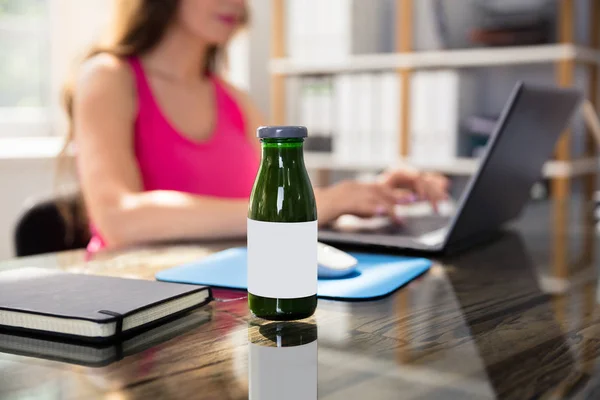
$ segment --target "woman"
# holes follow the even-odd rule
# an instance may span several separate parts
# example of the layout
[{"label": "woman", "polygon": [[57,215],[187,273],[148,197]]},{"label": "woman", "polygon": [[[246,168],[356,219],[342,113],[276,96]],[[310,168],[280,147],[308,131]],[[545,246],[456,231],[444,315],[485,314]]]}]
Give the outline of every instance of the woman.
[{"label": "woman", "polygon": [[[254,132],[264,121],[248,96],[224,82],[217,75],[217,59],[221,50],[246,18],[246,0],[120,0],[117,18],[119,24],[110,45],[94,50],[80,68],[74,88],[66,93],[67,106],[71,120],[71,137],[76,145],[78,173],[86,206],[94,225],[90,250],[111,246],[125,246],[160,240],[221,238],[245,235],[247,203],[259,163],[259,145]],[[446,196],[447,181],[441,177],[407,170],[385,173],[377,183],[344,182],[315,191],[320,225],[328,224],[344,213],[367,217],[392,213],[395,204],[406,200],[406,192],[395,190],[403,187],[434,203]]]}]

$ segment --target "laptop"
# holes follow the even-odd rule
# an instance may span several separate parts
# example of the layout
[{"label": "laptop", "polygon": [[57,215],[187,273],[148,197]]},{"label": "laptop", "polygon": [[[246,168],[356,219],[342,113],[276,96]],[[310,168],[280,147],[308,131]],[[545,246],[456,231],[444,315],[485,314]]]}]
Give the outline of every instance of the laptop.
[{"label": "laptop", "polygon": [[434,215],[406,218],[403,224],[388,224],[380,229],[348,232],[333,228],[320,229],[318,240],[336,245],[373,246],[400,249],[409,249],[426,252],[441,253],[450,252],[472,246],[492,236],[505,224],[519,217],[530,197],[531,186],[542,178],[543,164],[552,157],[557,142],[584,98],[580,91],[519,82],[513,90],[482,158],[479,168],[470,181],[457,205],[455,212],[447,216]]}]

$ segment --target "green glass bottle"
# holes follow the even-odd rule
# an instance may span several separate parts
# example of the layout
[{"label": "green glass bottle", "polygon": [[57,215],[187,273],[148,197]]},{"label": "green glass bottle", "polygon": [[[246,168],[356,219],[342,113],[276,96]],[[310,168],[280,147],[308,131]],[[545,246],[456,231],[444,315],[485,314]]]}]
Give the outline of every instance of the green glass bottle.
[{"label": "green glass bottle", "polygon": [[261,141],[262,149],[262,159],[250,200],[248,216],[248,301],[250,310],[255,316],[266,319],[280,321],[301,319],[313,315],[317,305],[317,214],[314,193],[304,162],[303,151],[303,142],[307,135],[306,127],[290,126],[259,127],[257,134]]}]

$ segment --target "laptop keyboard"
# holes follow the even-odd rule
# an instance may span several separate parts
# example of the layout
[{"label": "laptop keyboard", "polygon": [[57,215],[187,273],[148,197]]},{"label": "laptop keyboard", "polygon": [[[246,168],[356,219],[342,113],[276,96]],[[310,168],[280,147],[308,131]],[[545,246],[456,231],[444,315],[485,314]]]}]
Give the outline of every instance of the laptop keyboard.
[{"label": "laptop keyboard", "polygon": [[427,215],[429,216],[405,217],[402,224],[390,224],[378,229],[369,231],[370,233],[374,233],[392,235],[399,235],[417,237],[445,228],[450,223],[451,217],[435,215]]}]

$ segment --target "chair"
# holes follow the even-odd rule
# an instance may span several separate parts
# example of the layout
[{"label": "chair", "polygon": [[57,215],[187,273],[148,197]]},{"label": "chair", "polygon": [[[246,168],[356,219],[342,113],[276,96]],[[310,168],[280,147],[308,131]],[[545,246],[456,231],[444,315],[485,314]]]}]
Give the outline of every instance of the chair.
[{"label": "chair", "polygon": [[[14,233],[15,252],[18,257],[85,248],[90,239],[90,233],[86,221],[85,214],[79,205],[81,197],[77,194],[54,198],[39,200],[23,212],[18,221]],[[73,217],[71,222],[66,221],[61,211],[62,206]]]}]

